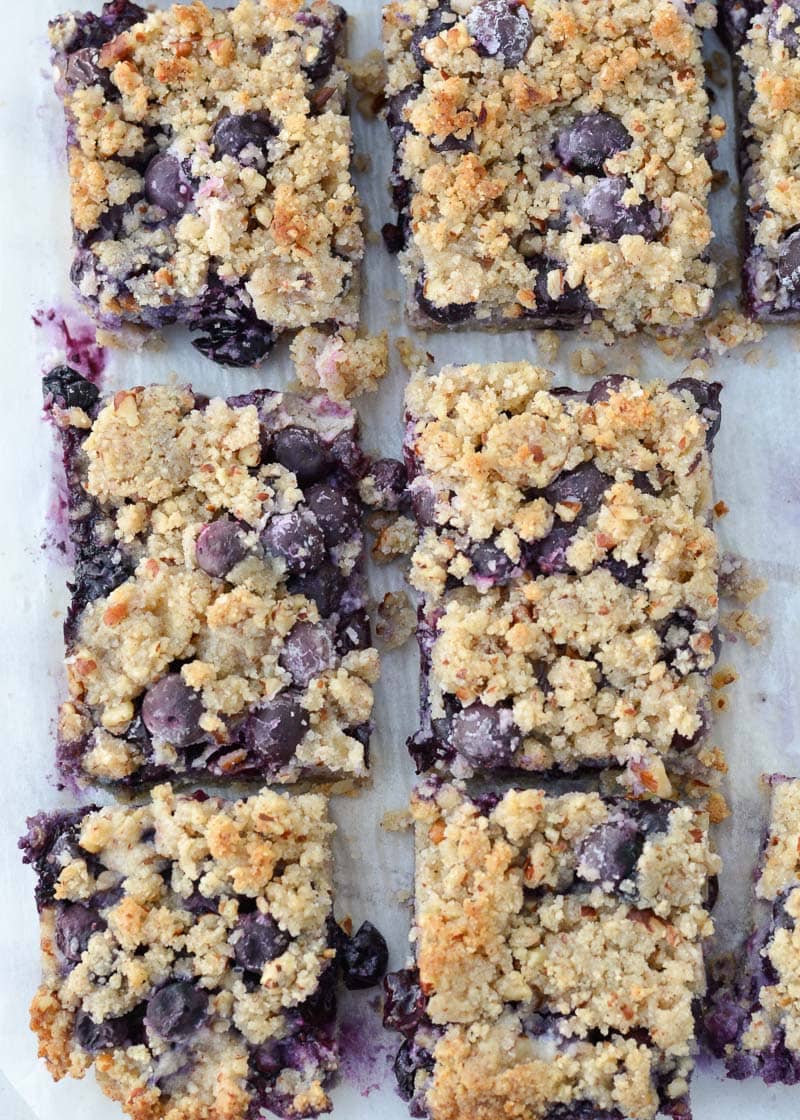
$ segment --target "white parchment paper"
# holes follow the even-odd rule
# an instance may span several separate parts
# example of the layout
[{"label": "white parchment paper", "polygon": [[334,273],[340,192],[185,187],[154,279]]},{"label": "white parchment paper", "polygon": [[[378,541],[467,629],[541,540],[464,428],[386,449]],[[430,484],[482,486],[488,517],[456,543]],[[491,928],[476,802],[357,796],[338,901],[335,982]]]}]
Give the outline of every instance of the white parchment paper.
[{"label": "white parchment paper", "polygon": [[[0,39],[0,347],[0,458],[4,499],[0,530],[0,1112],[4,1120],[108,1120],[121,1113],[97,1091],[92,1079],[54,1086],[36,1056],[35,1040],[27,1029],[27,1005],[38,981],[38,933],[30,870],[23,869],[15,845],[29,813],[69,803],[53,784],[53,717],[64,690],[60,664],[65,572],[51,546],[53,447],[50,430],[41,420],[41,367],[64,356],[55,331],[36,330],[31,317],[37,307],[70,308],[68,275],[70,238],[61,112],[49,84],[45,23],[63,7],[59,0],[3,0]],[[753,573],[769,580],[769,592],[753,608],[770,623],[769,637],[758,651],[740,641],[723,643],[721,662],[735,666],[740,680],[728,690],[729,708],[716,721],[714,740],[726,749],[731,767],[726,787],[735,813],[716,833],[726,863],[717,915],[720,940],[729,944],[747,923],[751,873],[765,806],[757,782],[762,771],[800,772],[800,695],[796,687],[795,642],[800,630],[800,450],[800,332],[785,327],[714,362],[713,375],[724,382],[724,419],[715,457],[717,492],[731,510],[718,524],[724,548],[745,558]],[[337,844],[338,915],[379,923],[390,942],[393,968],[403,965],[407,954],[408,908],[399,896],[411,887],[411,837],[381,830],[382,815],[405,804],[414,778],[403,741],[415,728],[418,697],[416,650],[412,644],[386,656],[377,702],[373,785],[357,798],[337,800],[333,810],[340,828]],[[344,1080],[335,1093],[335,1116],[341,1120],[402,1119],[408,1110],[393,1092],[390,1065],[399,1040],[380,1032],[376,996],[365,992],[344,1001]],[[165,380],[175,374],[205,393],[223,395],[287,381],[290,367],[284,347],[260,373],[225,372],[197,354],[176,330],[157,351],[112,354],[105,377],[108,388]],[[718,1068],[705,1062],[694,1080],[695,1120],[727,1120],[732,1110],[747,1120],[795,1120],[800,1113],[800,1090],[725,1082]],[[681,375],[688,358],[668,358],[656,347],[634,339],[605,350],[580,334],[564,343],[554,364],[560,384],[580,382],[569,366],[569,352],[582,345],[600,351],[609,373],[637,363],[644,377]],[[359,400],[366,448],[388,455],[400,451],[402,398],[407,373],[394,357],[392,373],[376,395]],[[394,337],[409,333],[400,322],[399,279],[395,264],[375,242],[369,249],[363,314],[370,329],[388,328]],[[491,337],[467,334],[429,337],[424,344],[437,362],[538,357],[534,340],[525,333]],[[358,178],[371,227],[376,230],[391,217],[385,185],[390,152],[381,126],[355,116],[356,148],[370,157],[371,170]],[[715,194],[716,256],[725,262],[735,256],[735,176]],[[352,53],[356,58],[379,43],[379,0],[350,0]],[[373,596],[402,587],[400,569],[371,567]],[[731,122],[730,80],[718,59],[713,71],[723,76],[715,107]],[[731,168],[731,143],[723,145],[722,165]]]}]

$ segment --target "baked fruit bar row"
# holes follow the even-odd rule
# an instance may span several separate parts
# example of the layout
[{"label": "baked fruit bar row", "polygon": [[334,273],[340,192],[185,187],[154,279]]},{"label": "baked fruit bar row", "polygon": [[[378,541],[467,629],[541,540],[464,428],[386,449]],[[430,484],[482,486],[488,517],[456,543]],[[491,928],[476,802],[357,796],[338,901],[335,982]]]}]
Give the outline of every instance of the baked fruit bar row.
[{"label": "baked fruit bar row", "polygon": [[266,1108],[279,1117],[307,1118],[329,1110],[328,1089],[338,1067],[337,980],[340,969],[349,988],[369,987],[378,982],[386,967],[386,944],[369,922],[350,937],[334,922],[330,823],[326,799],[316,793],[291,797],[266,790],[239,802],[225,802],[203,795],[179,796],[163,784],[142,804],[39,814],[28,821],[29,831],[19,844],[37,876],[36,897],[40,915],[43,980],[31,1006],[31,1026],[39,1038],[40,1052],[54,1078],[81,1077],[93,1066],[102,1090],[136,1120],[196,1120],[201,1117],[247,1120]]},{"label": "baked fruit bar row", "polygon": [[709,674],[715,660],[719,551],[713,527],[710,452],[720,422],[719,385],[689,379],[644,385],[630,378],[610,375],[585,392],[552,387],[550,374],[525,362],[447,367],[436,376],[416,378],[408,388],[405,450],[420,539],[412,560],[411,582],[423,594],[419,626],[423,684],[423,725],[409,745],[420,772],[434,769],[461,778],[498,771],[565,773],[611,766],[623,768],[632,792],[670,795],[669,774],[694,771],[708,730]]},{"label": "baked fruit bar row", "polygon": [[705,1023],[711,1049],[725,1061],[729,1077],[739,1080],[759,1075],[768,1084],[781,1083],[793,1085],[800,1082],[800,780],[777,774],[767,779],[771,796],[768,828],[763,844],[755,885],[755,928],[735,966],[733,979],[714,989]]},{"label": "baked fruit bar row", "polygon": [[53,21],[50,30],[58,89],[66,114],[74,241],[72,280],[97,324],[113,334],[153,331],[175,322],[187,323],[202,354],[233,367],[257,365],[283,332],[331,321],[353,325],[358,323],[359,267],[363,252],[360,205],[350,176],[351,131],[346,108],[346,75],[339,61],[347,21],[343,8],[323,0],[243,0],[233,7],[212,9],[197,1],[150,12],[127,0],[110,0],[100,14],[70,13]]},{"label": "baked fruit bar row", "polygon": [[65,625],[69,698],[60,708],[59,763],[63,778],[133,789],[164,779],[294,781],[303,776],[365,777],[378,656],[371,643],[363,567],[362,509],[357,485],[369,462],[359,448],[356,413],[322,395],[303,396],[261,390],[226,400],[210,400],[185,386],[137,387],[102,399],[96,386],[65,366],[45,377],[46,406],[62,438],[74,567],[71,602]]},{"label": "baked fruit bar row", "polygon": [[737,96],[741,136],[738,150],[744,194],[743,216],[745,252],[743,280],[744,303],[752,316],[763,321],[794,321],[800,318],[800,124],[797,90],[800,83],[800,15],[796,4],[779,0],[724,0],[721,6],[721,24],[734,53],[734,65],[737,72]]},{"label": "baked fruit bar row", "polygon": [[420,327],[570,327],[599,317],[624,334],[646,326],[669,331],[708,313],[717,271],[707,257],[712,231],[708,210],[712,156],[725,123],[710,114],[701,51],[701,27],[715,23],[713,5],[627,0],[444,0],[393,0],[384,7],[383,36],[389,70],[387,122],[394,147],[392,186],[399,222],[385,231],[388,245],[396,251],[407,284],[409,319]]},{"label": "baked fruit bar row", "polygon": [[689,1084],[696,1048],[695,1008],[705,992],[704,943],[714,930],[709,911],[714,902],[719,861],[709,847],[706,815],[689,807],[658,801],[635,803],[591,793],[555,794],[532,788],[472,798],[454,786],[431,781],[418,789],[411,803],[417,841],[412,967],[386,977],[385,1024],[406,1036],[394,1066],[402,1094],[411,1101],[412,1114],[438,1120],[493,1120],[498,1116],[524,1116],[534,1120],[650,1120],[658,1114],[687,1117]]}]

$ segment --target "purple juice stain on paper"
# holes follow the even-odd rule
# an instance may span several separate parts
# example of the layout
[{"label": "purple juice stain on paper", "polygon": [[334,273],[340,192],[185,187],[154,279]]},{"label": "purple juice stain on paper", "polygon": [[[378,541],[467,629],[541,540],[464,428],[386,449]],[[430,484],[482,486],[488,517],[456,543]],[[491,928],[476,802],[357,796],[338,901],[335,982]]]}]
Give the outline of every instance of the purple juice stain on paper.
[{"label": "purple juice stain on paper", "polygon": [[358,1004],[348,1007],[340,1026],[340,1071],[344,1079],[357,1089],[362,1097],[366,1098],[389,1083],[391,1079],[392,1067],[397,1047],[395,1037],[387,1036],[381,1025],[379,1006],[381,1000],[373,998],[365,1003],[359,999]]},{"label": "purple juice stain on paper", "polygon": [[[48,360],[42,368],[43,375],[60,363],[67,364],[95,384],[100,384],[107,364],[106,349],[97,342],[95,326],[89,318],[74,308],[36,308],[32,316],[33,322],[41,334],[47,346]],[[59,449],[55,449],[51,476],[53,481],[41,547],[48,557],[60,565],[71,564],[72,556],[69,534],[69,515],[68,496]]]},{"label": "purple juice stain on paper", "polygon": [[[97,342],[95,326],[90,319],[75,309],[41,308],[35,311],[32,317],[35,325],[42,333],[51,350],[63,354],[63,361],[95,384],[100,384],[107,362],[106,349]],[[55,363],[48,363],[48,369]]]}]

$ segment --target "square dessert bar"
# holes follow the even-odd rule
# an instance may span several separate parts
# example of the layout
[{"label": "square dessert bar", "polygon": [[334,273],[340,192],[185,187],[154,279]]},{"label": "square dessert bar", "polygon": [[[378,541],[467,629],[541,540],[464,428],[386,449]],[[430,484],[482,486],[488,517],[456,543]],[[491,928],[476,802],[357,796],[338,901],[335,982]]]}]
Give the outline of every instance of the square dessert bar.
[{"label": "square dessert bar", "polygon": [[550,794],[534,789],[469,799],[457,787],[428,783],[416,792],[411,803],[416,833],[414,967],[386,979],[386,1024],[407,1035],[396,1066],[403,1094],[417,1104],[415,1114],[450,1120],[520,1115],[533,1118],[623,1116],[647,1120],[660,1110],[686,1117],[688,1086],[696,1048],[694,1004],[705,992],[703,944],[714,928],[708,912],[720,859],[709,848],[705,814],[665,802],[628,802],[591,793]]},{"label": "square dessert bar", "polygon": [[713,5],[641,0],[441,0],[393,0],[384,8],[384,40],[389,69],[387,120],[395,151],[391,184],[399,223],[384,230],[407,282],[410,319],[421,327],[472,325],[494,328],[570,327],[599,317],[624,334],[642,326],[671,330],[709,313],[717,271],[707,258],[712,232],[707,206],[711,180],[710,160],[725,123],[708,113],[699,26],[714,23]]},{"label": "square dessert bar", "polygon": [[31,1007],[31,1025],[53,1078],[82,1077],[93,1065],[102,1090],[136,1120],[199,1120],[202,1116],[244,1120],[263,1106],[282,1116],[311,1117],[331,1107],[326,1089],[337,1066],[335,928],[332,917],[331,832],[325,799],[317,795],[290,797],[265,790],[247,800],[226,803],[200,795],[177,797],[165,784],[143,805],[39,814],[20,844],[38,876],[36,898],[40,914],[43,978]]},{"label": "square dessert bar", "polygon": [[420,771],[435,766],[463,777],[482,770],[573,771],[582,767],[624,765],[636,792],[670,793],[664,763],[678,771],[692,766],[706,731],[718,606],[718,544],[711,526],[710,447],[720,423],[719,384],[683,379],[670,386],[611,375],[584,392],[551,388],[550,374],[527,363],[447,367],[436,377],[415,379],[409,387],[406,453],[420,537],[413,559],[411,581],[424,595],[419,630],[423,675],[423,728],[410,745]]},{"label": "square dessert bar", "polygon": [[733,984],[714,993],[705,1027],[713,1050],[725,1060],[729,1076],[737,1080],[759,1075],[766,1083],[800,1083],[800,780],[774,775],[768,780],[771,787],[770,821],[756,882],[757,917],[755,930],[748,941]]},{"label": "square dessert bar", "polygon": [[72,13],[54,20],[50,29],[56,72],[56,87],[66,111],[75,253],[71,279],[98,325],[122,337],[133,329],[157,330],[173,322],[184,322],[196,333],[195,344],[206,356],[229,366],[252,366],[265,356],[282,332],[330,321],[355,325],[358,318],[358,272],[363,250],[360,206],[350,175],[351,130],[346,114],[346,76],[339,62],[346,19],[343,9],[325,0],[244,0],[232,8],[207,9],[199,0],[151,12],[127,0],[111,0],[99,15]]},{"label": "square dessert bar", "polygon": [[726,36],[734,49],[740,129],[739,157],[744,190],[744,222],[745,248],[743,290],[745,304],[751,315],[763,321],[792,321],[800,319],[800,127],[800,106],[796,92],[800,82],[800,14],[796,4],[776,0],[772,2],[724,0],[722,7]]},{"label": "square dessert bar", "polygon": [[365,776],[377,656],[371,645],[362,568],[363,540],[358,482],[368,463],[358,447],[356,413],[322,395],[305,397],[262,390],[226,401],[198,396],[185,386],[134,388],[102,400],[95,386],[64,366],[45,378],[46,405],[62,436],[74,561],[72,599],[65,626],[70,699],[60,709],[59,762],[65,778],[135,787],[167,777],[293,781],[302,776]]}]

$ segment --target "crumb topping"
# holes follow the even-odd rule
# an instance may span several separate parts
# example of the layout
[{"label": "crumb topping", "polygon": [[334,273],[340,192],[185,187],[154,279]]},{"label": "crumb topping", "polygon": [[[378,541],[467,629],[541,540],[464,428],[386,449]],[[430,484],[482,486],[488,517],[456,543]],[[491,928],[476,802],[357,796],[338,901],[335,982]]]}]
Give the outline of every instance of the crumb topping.
[{"label": "crumb topping", "polygon": [[376,336],[360,338],[352,328],[343,328],[332,335],[313,328],[307,328],[296,335],[291,344],[291,354],[298,380],[303,387],[325,391],[333,400],[342,401],[376,390],[388,371],[388,336],[385,331]]}]

